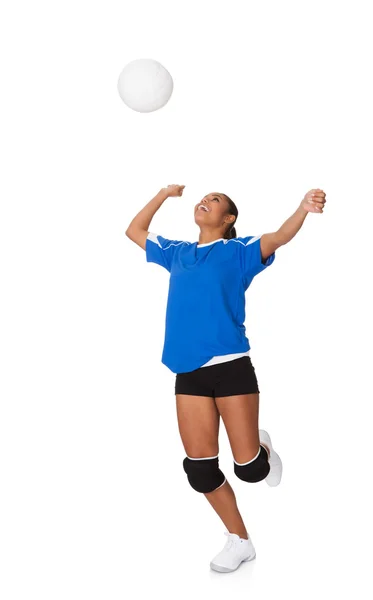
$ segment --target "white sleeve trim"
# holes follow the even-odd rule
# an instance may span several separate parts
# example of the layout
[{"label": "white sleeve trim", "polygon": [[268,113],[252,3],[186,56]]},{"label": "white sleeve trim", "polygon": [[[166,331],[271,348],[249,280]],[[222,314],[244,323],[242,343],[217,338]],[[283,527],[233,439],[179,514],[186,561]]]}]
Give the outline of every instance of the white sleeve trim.
[{"label": "white sleeve trim", "polygon": [[259,236],[256,236],[251,239],[246,243],[242,242],[242,241],[235,238],[230,238],[232,239],[228,241],[236,241],[236,242],[241,244],[245,246],[249,245],[255,242],[262,237],[260,236],[262,235],[257,235]]},{"label": "white sleeve trim", "polygon": [[162,250],[166,250],[172,246],[176,246],[180,245],[184,243],[188,243],[189,245],[189,242],[180,241],[177,243],[176,244],[171,242],[169,245],[164,248],[161,245],[158,239],[158,234],[155,234],[151,232],[148,232],[147,240],[148,239],[157,244]]},{"label": "white sleeve trim", "polygon": [[157,234],[155,234],[149,231],[148,234],[147,239],[148,239],[155,243],[160,247],[162,247],[158,239]]}]

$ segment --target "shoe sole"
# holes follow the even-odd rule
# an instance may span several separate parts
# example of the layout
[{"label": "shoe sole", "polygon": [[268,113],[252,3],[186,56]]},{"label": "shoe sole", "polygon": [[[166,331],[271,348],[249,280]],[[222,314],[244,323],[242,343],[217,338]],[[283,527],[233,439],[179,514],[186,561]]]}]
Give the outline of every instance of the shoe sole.
[{"label": "shoe sole", "polygon": [[248,562],[255,559],[256,558],[256,554],[254,554],[254,555],[242,560],[239,564],[235,569],[230,569],[226,567],[218,565],[213,564],[215,563],[210,563],[210,568],[215,571],[220,572],[233,572],[238,569],[242,562]]},{"label": "shoe sole", "polygon": [[266,477],[265,479],[266,483],[271,487],[275,487],[279,485],[281,481],[283,468],[282,466],[282,462],[279,456],[274,450],[272,444],[271,439],[268,433],[264,430],[260,430],[261,436],[260,434],[261,439],[260,442],[262,442],[269,447],[271,455],[271,457],[276,458],[276,464],[281,466],[280,467],[280,472],[279,479],[274,482],[276,483],[270,483]]},{"label": "shoe sole", "polygon": [[282,477],[282,469],[283,471],[282,463],[281,459],[275,451],[272,451],[272,456],[276,457],[276,467],[279,471],[278,477],[273,484],[270,477],[268,481],[268,475],[265,480],[267,484],[271,487],[275,487],[279,485],[281,481]]}]

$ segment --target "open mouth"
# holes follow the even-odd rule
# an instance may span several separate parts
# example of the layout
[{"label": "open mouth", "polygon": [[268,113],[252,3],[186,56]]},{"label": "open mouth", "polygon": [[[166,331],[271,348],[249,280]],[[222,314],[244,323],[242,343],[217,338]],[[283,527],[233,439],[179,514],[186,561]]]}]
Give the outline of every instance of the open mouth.
[{"label": "open mouth", "polygon": [[210,211],[205,205],[199,205],[197,208],[197,210],[203,210],[207,212],[211,212]]}]

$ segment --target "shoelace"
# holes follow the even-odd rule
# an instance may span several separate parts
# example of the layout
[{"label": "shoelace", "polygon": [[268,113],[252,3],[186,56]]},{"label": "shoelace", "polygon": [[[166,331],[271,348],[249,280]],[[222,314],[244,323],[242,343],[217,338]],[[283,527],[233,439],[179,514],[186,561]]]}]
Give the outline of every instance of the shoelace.
[{"label": "shoelace", "polygon": [[233,538],[229,532],[224,532],[225,535],[228,536],[228,539],[225,546],[226,550],[230,550],[235,544],[236,540]]}]

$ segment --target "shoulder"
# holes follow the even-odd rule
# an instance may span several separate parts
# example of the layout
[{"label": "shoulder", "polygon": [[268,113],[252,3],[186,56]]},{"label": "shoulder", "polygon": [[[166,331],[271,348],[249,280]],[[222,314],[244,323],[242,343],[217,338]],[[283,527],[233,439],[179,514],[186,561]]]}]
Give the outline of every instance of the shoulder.
[{"label": "shoulder", "polygon": [[156,233],[149,232],[147,238],[147,239],[156,244],[164,250],[173,248],[184,245],[189,245],[192,243],[187,241],[182,240],[178,240],[167,238],[159,234],[154,234]]},{"label": "shoulder", "polygon": [[225,241],[227,242],[225,243],[230,244],[237,245],[237,247],[245,247],[250,245],[254,243],[258,240],[260,240],[261,235],[256,235],[258,236],[246,236],[234,238]]}]

